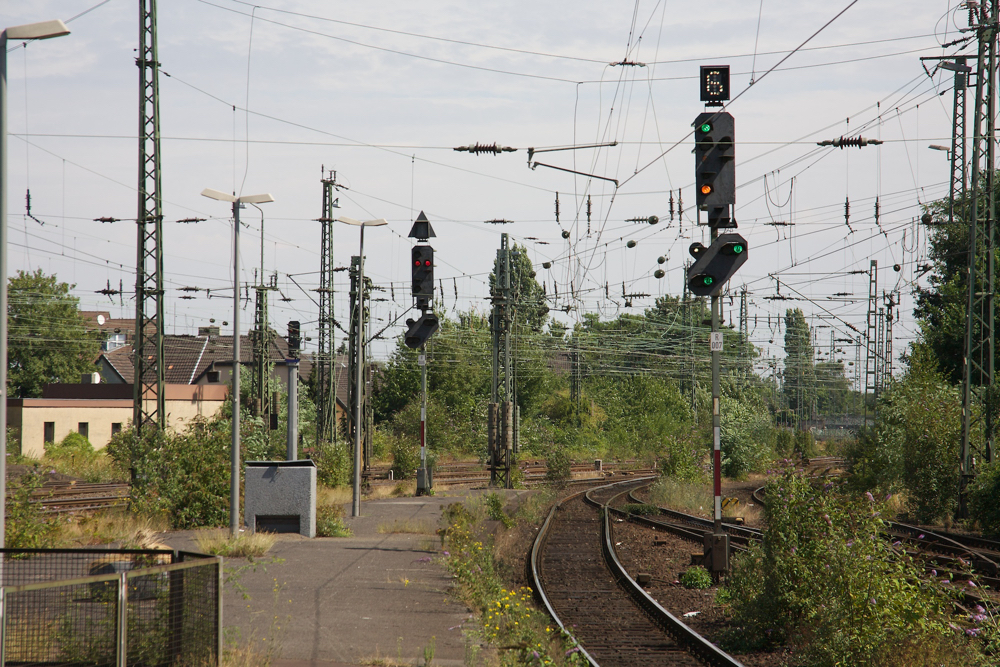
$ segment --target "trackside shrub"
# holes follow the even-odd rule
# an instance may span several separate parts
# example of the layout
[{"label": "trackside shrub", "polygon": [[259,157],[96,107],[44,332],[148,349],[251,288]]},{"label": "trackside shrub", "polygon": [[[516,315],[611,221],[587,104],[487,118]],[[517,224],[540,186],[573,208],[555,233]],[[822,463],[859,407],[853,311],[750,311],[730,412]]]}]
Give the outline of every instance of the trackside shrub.
[{"label": "trackside shrub", "polygon": [[30,470],[26,473],[10,480],[5,504],[6,518],[5,547],[30,549],[49,548],[55,546],[58,528],[56,519],[43,515],[41,505],[32,501],[33,494],[43,486],[43,476],[36,470]]},{"label": "trackside shrub", "polygon": [[712,576],[704,567],[696,565],[688,569],[680,575],[679,580],[682,585],[686,588],[695,589],[705,589],[711,587],[712,583]]},{"label": "trackside shrub", "polygon": [[764,470],[773,457],[772,440],[774,436],[769,413],[765,409],[746,401],[723,398],[721,434],[720,438],[723,472],[727,477],[744,478],[750,473]]},{"label": "trackside shrub", "polygon": [[1000,504],[998,500],[1000,496],[1000,463],[992,462],[984,465],[980,470],[968,490],[968,502],[969,516],[979,524],[980,528],[984,534],[995,537],[1000,535]]},{"label": "trackside shrub", "polygon": [[44,443],[45,456],[55,459],[69,459],[81,462],[89,461],[96,458],[97,454],[89,440],[84,436],[75,432],[70,432],[63,440],[57,443],[48,442]]},{"label": "trackside shrub", "polygon": [[[734,643],[752,646],[786,645],[805,658],[804,664],[826,667],[845,665],[976,664],[977,650],[965,634],[995,634],[995,625],[987,629],[982,622],[951,616],[960,582],[939,576],[927,576],[899,544],[883,540],[883,504],[869,494],[840,495],[831,483],[816,489],[803,474],[790,470],[768,483],[764,542],[737,559],[726,593],[737,629]],[[922,662],[914,662],[918,653]]]}]

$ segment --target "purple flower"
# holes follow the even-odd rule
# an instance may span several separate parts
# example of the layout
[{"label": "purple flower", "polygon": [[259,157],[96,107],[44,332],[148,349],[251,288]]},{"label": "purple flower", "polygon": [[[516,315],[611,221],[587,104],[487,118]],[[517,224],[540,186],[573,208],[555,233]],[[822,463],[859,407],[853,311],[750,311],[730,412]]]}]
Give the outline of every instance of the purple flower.
[{"label": "purple flower", "polygon": [[443,555],[446,557],[449,557],[450,555],[451,554],[447,551],[443,551]]},{"label": "purple flower", "polygon": [[950,582],[952,581],[945,579],[940,582],[942,586],[943,585],[948,585],[952,583]]},{"label": "purple flower", "polygon": [[538,652],[533,650],[532,653],[532,654],[535,659],[539,659],[540,657]]},{"label": "purple flower", "polygon": [[576,653],[580,651],[580,647],[575,647],[566,651],[564,655],[567,656]]},{"label": "purple flower", "polygon": [[965,630],[966,634],[973,637],[977,636],[979,632],[979,628],[970,628]]},{"label": "purple flower", "polygon": [[931,575],[935,577],[936,577],[938,573],[937,573],[936,569],[932,569],[931,571]]},{"label": "purple flower", "polygon": [[874,502],[874,498],[870,491],[866,491],[865,494],[867,498],[870,502]]},{"label": "purple flower", "polygon": [[961,632],[961,628],[960,628],[956,625],[953,623],[949,622],[948,625],[950,628],[956,631]]},{"label": "purple flower", "polygon": [[971,617],[974,622],[980,623],[986,620],[987,616],[984,614],[976,614]]},{"label": "purple flower", "polygon": [[849,540],[846,544],[847,547],[852,547],[854,543],[854,542],[853,538],[852,540]]},{"label": "purple flower", "polygon": [[886,501],[890,500],[893,494],[890,492],[891,493],[887,493],[884,499]]},{"label": "purple flower", "polygon": [[901,546],[901,541],[900,541],[896,540],[898,541],[893,542],[893,546]]},{"label": "purple flower", "polygon": [[793,555],[796,551],[796,548],[797,547],[793,546],[791,548],[791,552]]},{"label": "purple flower", "polygon": [[876,604],[876,600],[874,597],[869,599],[869,604],[874,605]]},{"label": "purple flower", "polygon": [[828,525],[832,527],[832,521],[829,516],[828,514],[824,514],[823,517],[828,524]]},{"label": "purple flower", "polygon": [[924,539],[925,537],[925,535],[924,534],[920,534],[917,539]]},{"label": "purple flower", "polygon": [[970,588],[976,588],[977,586],[975,582],[971,580],[967,581],[967,583]]},{"label": "purple flower", "polygon": [[977,604],[975,608],[976,612],[979,614],[984,614],[985,610],[982,606]]}]

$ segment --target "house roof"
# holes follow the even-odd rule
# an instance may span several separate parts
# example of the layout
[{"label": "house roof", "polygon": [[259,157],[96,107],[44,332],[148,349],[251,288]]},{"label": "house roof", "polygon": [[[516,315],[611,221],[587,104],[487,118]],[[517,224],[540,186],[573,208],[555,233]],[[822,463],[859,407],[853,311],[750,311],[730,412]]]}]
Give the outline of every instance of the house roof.
[{"label": "house roof", "polygon": [[[195,384],[207,372],[217,366],[231,366],[233,337],[220,335],[197,336],[187,335],[164,335],[164,346],[165,382],[172,384]],[[130,345],[100,355],[126,383],[134,383],[134,348]],[[267,351],[269,362],[279,365],[284,365],[288,350],[287,342],[281,336],[273,336]],[[240,360],[243,365],[254,365],[254,352],[250,335],[240,335]],[[300,361],[299,374],[304,379],[308,378],[312,368],[311,358],[304,358]]]}]

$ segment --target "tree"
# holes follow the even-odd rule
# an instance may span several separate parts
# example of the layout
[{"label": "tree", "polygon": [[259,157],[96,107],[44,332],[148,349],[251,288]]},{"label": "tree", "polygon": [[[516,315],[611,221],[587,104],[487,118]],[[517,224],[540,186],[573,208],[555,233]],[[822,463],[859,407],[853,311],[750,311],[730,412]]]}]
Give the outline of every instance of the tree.
[{"label": "tree", "polygon": [[8,392],[11,397],[24,398],[41,396],[44,386],[49,383],[68,382],[80,382],[81,375],[95,370],[94,362],[100,350],[101,332],[89,329],[78,310],[79,300],[68,293],[76,286],[57,281],[56,275],[45,275],[40,268],[32,274],[20,270],[9,282],[8,324],[9,330],[8,369]]},{"label": "tree", "polygon": [[790,409],[798,413],[800,418],[809,416],[816,386],[816,372],[813,362],[814,351],[811,340],[811,332],[802,309],[787,309],[785,317],[785,364],[783,389],[785,398]]}]

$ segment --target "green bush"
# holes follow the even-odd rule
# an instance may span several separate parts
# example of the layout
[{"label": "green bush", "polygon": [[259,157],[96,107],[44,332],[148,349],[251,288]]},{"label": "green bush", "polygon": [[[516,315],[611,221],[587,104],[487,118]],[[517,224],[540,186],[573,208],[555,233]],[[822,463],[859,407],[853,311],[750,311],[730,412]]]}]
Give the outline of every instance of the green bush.
[{"label": "green bush", "polygon": [[553,445],[549,451],[546,460],[546,480],[552,482],[561,483],[570,479],[571,475],[571,460],[568,452],[565,447],[557,445]]},{"label": "green bush", "polygon": [[420,466],[420,448],[417,443],[410,441],[404,437],[394,438],[391,448],[392,456],[393,461],[391,467],[395,479],[399,480],[411,478],[415,476],[417,470]]},{"label": "green bush", "polygon": [[784,457],[789,457],[793,453],[794,437],[792,430],[778,427],[776,431],[775,438],[775,450],[778,455]]},{"label": "green bush", "polygon": [[796,430],[794,436],[794,441],[793,452],[804,458],[810,458],[816,455],[817,452],[814,435],[811,431],[805,430]]},{"label": "green bush", "polygon": [[57,520],[43,514],[41,505],[32,501],[33,493],[43,486],[43,478],[41,473],[34,469],[18,477],[10,479],[5,505],[6,511],[6,520],[5,547],[28,549],[50,548],[56,545]]},{"label": "green bush", "polygon": [[89,440],[81,434],[74,432],[70,432],[63,440],[57,443],[48,442],[44,443],[44,450],[47,457],[54,459],[70,459],[82,462],[90,461],[98,456]]},{"label": "green bush", "polygon": [[[955,633],[962,630],[949,615],[959,592],[950,591],[957,586],[940,584],[925,574],[923,566],[914,562],[904,549],[881,538],[883,506],[870,494],[847,497],[838,494],[831,483],[816,489],[804,475],[789,471],[768,484],[764,541],[736,559],[726,598],[731,602],[739,642],[745,646],[787,645],[805,658],[805,664],[821,667],[840,665],[898,665],[911,644],[932,646],[941,651],[971,652]],[[939,664],[940,654],[921,664]]]},{"label": "green bush", "polygon": [[332,488],[351,485],[353,466],[350,447],[347,442],[341,439],[336,445],[329,443],[323,443],[317,448],[306,449],[305,453],[314,461],[317,467],[317,482]]},{"label": "green bush", "polygon": [[679,576],[679,581],[685,588],[694,589],[705,589],[711,587],[712,583],[712,575],[703,567],[697,565],[689,568]]},{"label": "green bush", "polygon": [[344,522],[344,511],[342,505],[324,505],[317,508],[316,529],[316,535],[319,537],[349,537],[353,534]]},{"label": "green bush", "polygon": [[722,411],[721,441],[723,474],[732,478],[744,478],[750,473],[764,470],[773,458],[772,439],[774,435],[769,413],[763,406],[746,401],[723,398]]},{"label": "green bush", "polygon": [[181,529],[226,525],[229,520],[230,463],[231,431],[227,422],[194,420],[184,434],[145,428],[138,434],[134,428],[116,434],[108,445],[108,453],[126,479],[132,479],[132,507],[140,513],[161,514],[167,518],[172,528]]},{"label": "green bush", "polygon": [[505,527],[509,528],[514,525],[514,520],[504,511],[504,498],[498,492],[492,492],[484,495],[487,515],[490,519],[502,522]]},{"label": "green bush", "polygon": [[993,537],[1000,536],[1000,479],[1000,462],[995,461],[983,465],[968,490],[968,508],[970,518],[976,521],[984,534]]}]

